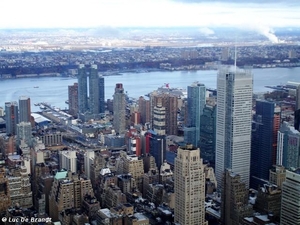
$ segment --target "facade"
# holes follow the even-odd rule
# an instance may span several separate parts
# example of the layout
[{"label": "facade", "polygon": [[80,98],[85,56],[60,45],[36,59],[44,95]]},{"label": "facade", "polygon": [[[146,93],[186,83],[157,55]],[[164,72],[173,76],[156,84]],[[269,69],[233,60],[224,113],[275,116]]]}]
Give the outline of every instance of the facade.
[{"label": "facade", "polygon": [[116,133],[121,134],[125,133],[126,125],[126,97],[123,86],[122,84],[118,83],[115,88],[115,92],[113,96],[113,125],[116,132]]},{"label": "facade", "polygon": [[157,134],[162,135],[166,135],[166,108],[162,106],[162,99],[159,98],[155,107],[154,105],[153,114],[153,129]]},{"label": "facade", "polygon": [[69,114],[71,114],[73,116],[77,117],[78,113],[78,83],[74,83],[73,85],[68,86],[68,94],[69,110]]},{"label": "facade", "polygon": [[140,116],[141,114],[141,122],[142,124],[149,123],[150,121],[151,108],[150,107],[150,100],[146,100],[145,98],[141,96],[138,101]]},{"label": "facade", "polygon": [[222,201],[221,206],[221,218],[222,224],[231,225],[239,225],[244,217],[249,216],[253,214],[252,206],[248,205],[248,190],[246,186],[246,183],[241,180],[241,176],[227,169],[224,174],[222,188],[222,193],[221,197]]},{"label": "facade", "polygon": [[225,169],[230,169],[241,176],[241,180],[245,182],[247,187],[249,187],[250,171],[251,132],[252,112],[253,79],[251,71],[234,68],[221,68],[218,73],[217,82],[217,104],[216,125],[217,123],[216,132],[216,165],[215,170],[218,184],[222,184],[221,180]]},{"label": "facade", "polygon": [[158,105],[159,102],[161,102],[161,106],[165,108],[165,119],[166,117],[165,124],[166,135],[177,135],[177,122],[178,102],[178,98],[177,96],[170,93],[165,93],[153,92],[155,93],[151,93],[150,97],[151,101],[151,112],[152,128],[154,125],[154,107]]},{"label": "facade", "polygon": [[0,216],[2,216],[4,212],[4,216],[6,212],[6,211],[11,205],[10,191],[7,176],[6,178],[5,170],[2,166],[0,169],[0,196],[1,200],[0,205]]},{"label": "facade", "polygon": [[[195,82],[187,88],[188,95],[187,98],[187,132],[185,129],[184,132],[185,142],[188,143],[192,144],[195,146],[199,146],[200,137],[201,117],[204,108],[206,103],[206,88],[204,84],[201,84],[197,82]],[[192,130],[188,128],[190,128],[195,128]]]},{"label": "facade", "polygon": [[22,122],[18,124],[17,125],[17,142],[19,146],[21,143],[21,141],[23,141],[29,146],[31,146],[32,142],[32,127],[30,122]]},{"label": "facade", "polygon": [[277,157],[277,165],[281,165],[288,169],[293,168],[298,168],[300,165],[299,158],[300,160],[300,132],[295,129],[286,122],[283,122],[278,132]]},{"label": "facade", "polygon": [[300,185],[300,173],[299,168],[298,170],[292,171],[286,171],[286,180],[283,184],[282,189],[281,210],[280,224],[283,225],[291,225],[300,224],[300,197],[299,193]]},{"label": "facade", "polygon": [[300,85],[299,85],[296,90],[296,100],[295,111],[294,116],[295,114],[294,123],[294,128],[299,131],[300,131]]},{"label": "facade", "polygon": [[187,145],[184,147],[179,147],[177,151],[177,156],[175,160],[174,179],[175,205],[174,217],[175,216],[174,222],[177,223],[187,225],[204,225],[208,224],[205,220],[205,177],[204,166],[201,158],[200,157],[200,149],[195,147],[191,145]]},{"label": "facade", "polygon": [[271,184],[275,184],[276,185],[281,189],[282,189],[282,185],[286,178],[286,169],[282,166],[278,165],[274,165],[270,171],[269,180]]},{"label": "facade", "polygon": [[99,103],[99,113],[105,113],[105,80],[103,76],[99,76],[98,79],[99,97],[98,95]]},{"label": "facade", "polygon": [[200,139],[199,146],[201,150],[201,157],[204,161],[208,161],[211,165],[215,166],[215,145],[216,133],[215,135],[216,127],[216,106],[206,105],[203,110],[203,114],[201,116],[200,121],[201,119],[200,132]]},{"label": "facade", "polygon": [[6,128],[6,132],[7,134],[16,135],[17,124],[19,123],[18,112],[18,106],[17,102],[13,101],[15,102],[6,102],[5,105],[5,112]]},{"label": "facade", "polygon": [[91,65],[89,77],[89,111],[90,113],[95,115],[100,113],[100,103],[99,99],[100,93],[99,76],[98,74],[97,65]]},{"label": "facade", "polygon": [[79,114],[83,114],[88,111],[88,100],[87,81],[87,76],[85,66],[82,64],[80,64],[78,70],[78,110]]},{"label": "facade", "polygon": [[252,129],[251,157],[251,161],[250,184],[251,188],[257,189],[261,183],[261,179],[268,180],[269,178],[269,171],[274,164],[273,159],[273,150],[274,142],[278,143],[276,138],[274,141],[275,136],[274,135],[278,130],[273,131],[275,127],[277,130],[277,126],[274,126],[275,118],[276,113],[277,114],[281,112],[275,111],[276,107],[274,102],[263,100],[256,100],[256,113],[253,120]]},{"label": "facade", "polygon": [[150,149],[149,150],[150,155],[152,155],[155,159],[155,163],[159,169],[164,162],[166,158],[166,138],[164,135],[160,135],[157,133],[150,130],[149,130],[146,135],[147,135],[146,142],[146,148]]},{"label": "facade", "polygon": [[30,98],[25,96],[21,96],[19,99],[19,123],[22,122],[30,122],[31,120],[31,105]]},{"label": "facade", "polygon": [[71,172],[76,173],[77,173],[77,160],[76,151],[61,151],[59,157],[60,155],[60,168],[71,171]]}]

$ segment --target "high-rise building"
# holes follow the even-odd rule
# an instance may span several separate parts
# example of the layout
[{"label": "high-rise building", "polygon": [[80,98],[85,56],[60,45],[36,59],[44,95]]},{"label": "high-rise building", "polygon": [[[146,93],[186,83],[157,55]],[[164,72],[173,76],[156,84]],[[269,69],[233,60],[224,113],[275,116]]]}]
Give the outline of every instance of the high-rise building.
[{"label": "high-rise building", "polygon": [[221,218],[222,224],[231,225],[241,224],[240,223],[244,217],[249,216],[253,214],[252,206],[248,205],[248,190],[246,186],[246,183],[241,180],[241,176],[235,173],[230,170],[226,169],[224,173],[222,188],[222,193],[221,200],[222,198],[221,211]]},{"label": "high-rise building", "polygon": [[13,101],[15,102],[6,102],[5,105],[5,112],[6,128],[6,132],[7,134],[16,135],[16,131],[18,122],[19,122],[18,113],[18,106],[17,102]]},{"label": "high-rise building", "polygon": [[[187,98],[187,131],[186,129],[184,133],[185,138],[185,142],[192,144],[195,146],[199,146],[200,136],[201,116],[206,103],[206,88],[204,84],[201,84],[197,82],[195,82],[187,88],[188,95]],[[188,128],[193,128],[192,130]]]},{"label": "high-rise building", "polygon": [[78,70],[78,112],[81,114],[83,114],[88,111],[88,99],[87,75],[85,67],[83,64],[80,64]]},{"label": "high-rise building", "polygon": [[60,160],[60,168],[71,171],[71,172],[76,173],[77,171],[77,160],[76,151],[60,151],[60,156],[59,154]]},{"label": "high-rise building", "polygon": [[68,94],[69,110],[69,114],[71,114],[73,116],[77,117],[78,113],[78,83],[74,83],[73,85],[68,86]]},{"label": "high-rise building", "polygon": [[294,121],[294,126],[296,130],[300,131],[300,85],[299,85],[296,90],[296,102],[294,116],[295,116]]},{"label": "high-rise building", "polygon": [[200,149],[195,147],[191,145],[186,145],[186,146],[178,148],[177,152],[177,156],[175,160],[174,177],[175,205],[174,214],[175,218],[173,222],[186,225],[205,225],[209,224],[205,220],[205,176],[204,165],[200,156]]},{"label": "high-rise building", "polygon": [[100,102],[99,98],[100,94],[99,75],[98,74],[97,65],[91,65],[89,77],[89,112],[92,114],[99,114],[100,112]]},{"label": "high-rise building", "polygon": [[219,70],[217,80],[217,108],[216,125],[217,123],[216,132],[216,167],[215,165],[216,176],[218,184],[221,184],[222,177],[225,169],[230,169],[241,176],[242,181],[245,182],[247,187],[249,187],[250,169],[251,134],[252,112],[253,79],[251,71],[245,69],[231,68],[224,67]]},{"label": "high-rise building", "polygon": [[122,84],[121,83],[117,83],[115,88],[115,92],[113,96],[113,123],[115,131],[119,134],[123,134],[125,132],[126,126],[126,94],[124,93],[124,89]]},{"label": "high-rise building", "polygon": [[153,130],[159,135],[166,135],[166,108],[162,106],[162,99],[160,98],[158,98],[157,104],[153,109]]},{"label": "high-rise building", "polygon": [[141,114],[141,122],[142,124],[149,123],[150,121],[151,108],[150,105],[150,100],[146,100],[145,98],[141,96],[138,101],[139,111]]},{"label": "high-rise building", "polygon": [[105,81],[103,76],[99,76],[98,79],[99,94],[98,99],[99,97],[99,113],[105,113]]},{"label": "high-rise building", "polygon": [[216,106],[206,105],[201,116],[200,121],[201,119],[200,132],[200,139],[199,146],[201,150],[201,157],[204,161],[208,161],[214,168],[215,162],[215,153],[216,125]]},{"label": "high-rise building", "polygon": [[146,144],[146,148],[150,149],[149,150],[149,152],[155,159],[156,164],[159,169],[163,163],[166,159],[166,139],[165,135],[160,135],[154,131],[150,130],[149,130],[146,135],[147,135]]},{"label": "high-rise building", "polygon": [[281,209],[280,224],[283,225],[291,225],[300,224],[300,197],[299,193],[300,185],[300,170],[298,169],[294,171],[286,171],[286,180],[283,184],[282,190]]},{"label": "high-rise building", "polygon": [[281,165],[288,169],[293,168],[299,168],[300,166],[300,132],[296,130],[295,130],[293,126],[290,126],[288,122],[283,122],[278,132],[278,136],[277,155],[277,165]]},{"label": "high-rise building", "polygon": [[28,146],[31,146],[32,140],[32,128],[31,123],[27,122],[22,122],[18,124],[17,125],[17,142],[19,146],[23,140]]},{"label": "high-rise building", "polygon": [[3,212],[5,216],[6,211],[11,205],[10,191],[9,189],[8,180],[5,173],[6,173],[4,167],[1,167],[0,170],[0,196],[1,200],[0,205],[0,216],[4,215],[2,214]]},{"label": "high-rise building", "polygon": [[278,165],[274,165],[270,170],[269,180],[271,184],[275,184],[277,186],[281,189],[282,189],[282,185],[286,178],[286,171],[285,167]]},{"label": "high-rise building", "polygon": [[30,122],[31,120],[31,105],[30,98],[26,96],[21,96],[19,99],[19,121],[17,122]]},{"label": "high-rise building", "polygon": [[274,143],[277,143],[277,139],[274,134],[275,132],[277,135],[278,128],[275,124],[275,119],[280,117],[276,117],[276,114],[280,114],[280,109],[276,108],[276,106],[274,102],[263,100],[256,100],[256,112],[254,116],[252,130],[251,158],[251,162],[250,183],[251,188],[257,189],[259,185],[263,185],[262,179],[267,180],[269,179],[269,171],[274,164],[273,160],[274,156],[274,150],[273,152]]},{"label": "high-rise building", "polygon": [[154,124],[154,107],[158,105],[158,102],[162,102],[161,106],[165,108],[165,114],[166,122],[165,120],[166,131],[166,135],[177,135],[177,122],[178,102],[178,98],[177,96],[170,93],[161,93],[155,92],[150,94],[151,104],[151,112],[152,128]]}]

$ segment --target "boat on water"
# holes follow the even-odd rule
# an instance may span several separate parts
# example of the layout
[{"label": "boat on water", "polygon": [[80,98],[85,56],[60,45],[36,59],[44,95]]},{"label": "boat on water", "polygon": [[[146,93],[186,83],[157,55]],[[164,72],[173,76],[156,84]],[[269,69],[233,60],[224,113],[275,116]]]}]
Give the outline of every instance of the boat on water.
[{"label": "boat on water", "polygon": [[40,104],[39,103],[35,103],[34,106],[39,106]]},{"label": "boat on water", "polygon": [[34,88],[39,88],[39,86],[34,86]]},{"label": "boat on water", "polygon": [[41,104],[40,105],[40,109],[44,110],[45,108],[46,110],[46,106],[45,106]]},{"label": "boat on water", "polygon": [[68,104],[69,104],[69,100],[66,100],[65,103]]}]

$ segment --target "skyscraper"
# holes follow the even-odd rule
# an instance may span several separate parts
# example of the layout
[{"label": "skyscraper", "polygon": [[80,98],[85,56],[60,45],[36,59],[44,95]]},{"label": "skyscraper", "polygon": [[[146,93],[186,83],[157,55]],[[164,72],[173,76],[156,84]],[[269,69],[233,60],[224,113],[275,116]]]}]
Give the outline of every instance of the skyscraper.
[{"label": "skyscraper", "polygon": [[17,125],[19,120],[18,119],[18,106],[17,102],[13,101],[15,102],[6,102],[5,105],[5,111],[6,129],[6,133],[8,134],[15,135],[16,133]]},{"label": "skyscraper", "polygon": [[78,83],[74,83],[73,85],[68,86],[68,95],[69,109],[69,113],[72,115],[77,117],[78,113]]},{"label": "skyscraper", "polygon": [[[272,166],[274,164],[273,159],[273,147],[274,143],[277,143],[277,139],[275,136],[273,130],[278,127],[273,125],[275,125],[276,114],[280,113],[276,107],[274,102],[263,100],[256,100],[256,113],[254,117],[253,124],[252,135],[251,158],[251,173],[250,182],[251,188],[257,189],[260,184],[262,186],[261,179],[268,180],[269,178],[269,170]],[[274,131],[277,133],[278,129]]]},{"label": "skyscraper", "polygon": [[249,187],[250,169],[251,132],[252,112],[253,79],[251,71],[234,68],[224,68],[219,69],[217,80],[217,93],[216,140],[216,176],[218,184],[221,184],[223,174],[226,169],[230,169],[235,173],[240,175],[243,182],[245,182],[247,187]]},{"label": "skyscraper", "polygon": [[300,171],[299,169],[295,171],[286,171],[286,180],[283,184],[282,191],[281,209],[280,224],[283,225],[291,225],[300,224],[300,197],[299,193],[300,185]]},{"label": "skyscraper", "polygon": [[30,98],[26,96],[21,96],[19,99],[19,123],[22,122],[30,122],[31,120],[31,105]]},{"label": "skyscraper", "polygon": [[100,110],[100,103],[99,99],[100,93],[99,76],[98,74],[97,65],[91,65],[89,77],[89,112],[92,114],[99,114]]},{"label": "skyscraper", "polygon": [[177,151],[177,157],[175,158],[174,179],[175,205],[175,209],[174,214],[175,218],[175,222],[186,225],[204,225],[208,224],[205,220],[205,177],[204,166],[201,158],[200,157],[200,149],[195,147],[191,145],[187,145],[184,147],[179,147]]},{"label": "skyscraper", "polygon": [[166,108],[162,106],[162,99],[160,98],[158,98],[157,104],[153,109],[153,130],[159,134],[160,135],[166,135]]},{"label": "skyscraper", "polygon": [[[196,82],[189,86],[188,86],[187,90],[188,94],[187,99],[187,128],[184,133],[185,133],[185,141],[194,145],[194,146],[198,146],[199,145],[200,135],[200,118],[203,113],[203,110],[205,106],[206,102],[206,87],[202,84]],[[192,130],[188,128],[193,128]]]},{"label": "skyscraper", "polygon": [[160,168],[166,158],[166,139],[165,135],[160,135],[154,131],[150,130],[146,134],[148,138],[146,140],[146,145],[149,150],[149,152],[155,159],[156,164],[158,168]]},{"label": "skyscraper", "polygon": [[151,112],[150,105],[150,100],[146,100],[145,98],[141,96],[138,101],[139,109],[140,114],[141,112],[141,122],[142,124],[149,123],[150,121],[150,116]]},{"label": "skyscraper", "polygon": [[125,132],[126,126],[126,98],[124,91],[123,84],[119,83],[117,83],[115,88],[115,92],[113,96],[113,122],[114,128],[117,133],[122,134]]},{"label": "skyscraper", "polygon": [[294,126],[296,130],[300,131],[300,85],[299,85],[296,90],[296,102],[294,116],[295,116],[294,121]]},{"label": "skyscraper", "polygon": [[104,78],[103,76],[99,76],[98,79],[99,94],[98,99],[99,97],[99,113],[104,113],[105,111],[105,83]]},{"label": "skyscraper", "polygon": [[87,76],[85,66],[82,64],[80,64],[78,70],[78,110],[80,114],[81,114],[85,113],[88,109],[88,102],[87,85]]}]

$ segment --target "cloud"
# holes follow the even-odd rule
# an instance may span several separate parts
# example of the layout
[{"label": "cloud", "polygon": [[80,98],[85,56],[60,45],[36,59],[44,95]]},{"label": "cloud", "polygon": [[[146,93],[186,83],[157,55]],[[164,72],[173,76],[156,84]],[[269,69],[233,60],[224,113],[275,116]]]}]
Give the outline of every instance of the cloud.
[{"label": "cloud", "polygon": [[206,27],[201,27],[203,28],[199,28],[200,33],[206,36],[209,36],[214,34],[215,32],[213,30]]}]

